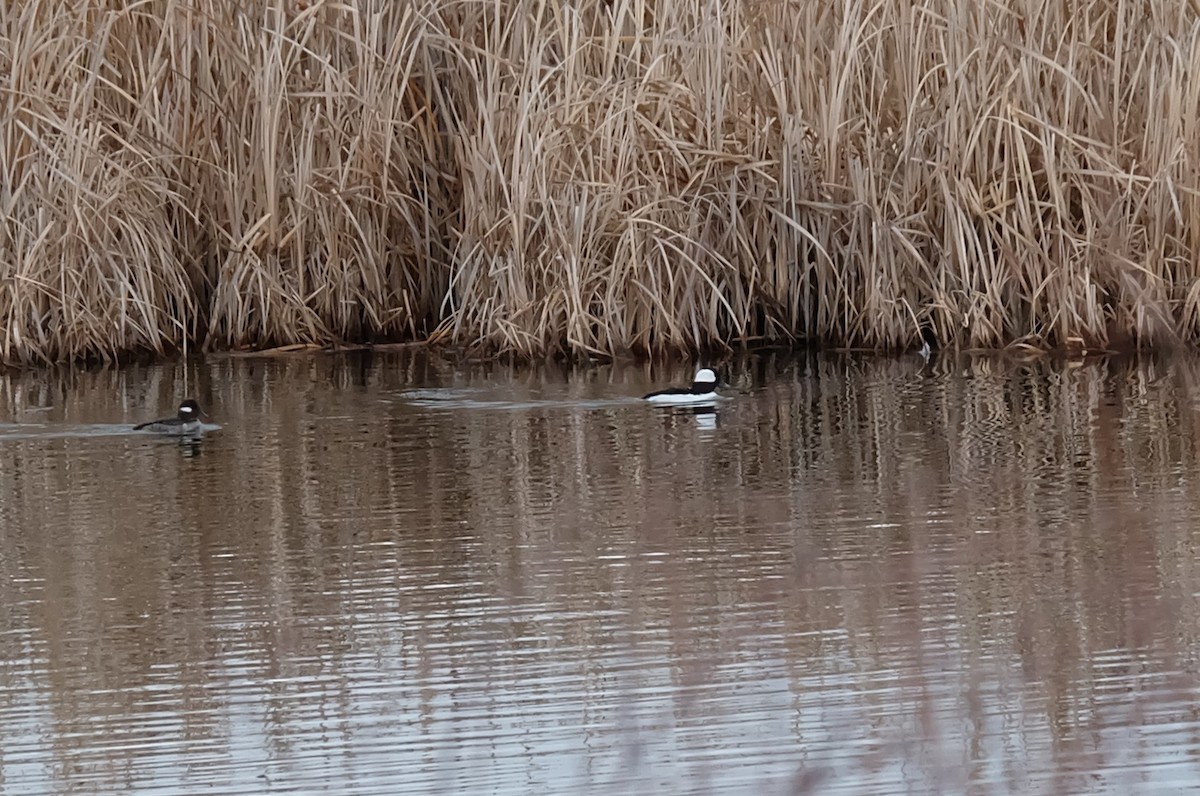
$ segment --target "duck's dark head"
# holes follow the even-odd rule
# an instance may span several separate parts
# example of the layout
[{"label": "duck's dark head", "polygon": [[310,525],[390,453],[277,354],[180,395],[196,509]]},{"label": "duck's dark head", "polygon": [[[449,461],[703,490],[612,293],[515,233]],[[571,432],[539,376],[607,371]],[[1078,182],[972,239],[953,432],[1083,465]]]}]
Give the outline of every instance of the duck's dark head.
[{"label": "duck's dark head", "polygon": [[707,368],[702,368],[695,373],[691,391],[695,394],[705,394],[713,391],[717,388],[718,379],[714,371]]},{"label": "duck's dark head", "polygon": [[197,420],[203,414],[197,401],[193,399],[186,399],[180,406],[178,410],[178,418],[182,421],[189,422]]}]

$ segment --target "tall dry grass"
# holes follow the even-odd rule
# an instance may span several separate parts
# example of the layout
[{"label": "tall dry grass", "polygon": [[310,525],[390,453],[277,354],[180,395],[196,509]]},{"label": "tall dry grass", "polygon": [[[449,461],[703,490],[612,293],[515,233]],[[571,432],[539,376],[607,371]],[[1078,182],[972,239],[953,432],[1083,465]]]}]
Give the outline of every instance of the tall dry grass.
[{"label": "tall dry grass", "polygon": [[910,345],[924,323],[945,343],[974,347],[1133,339],[1148,346],[1196,340],[1200,330],[1200,4],[1151,0],[1078,3],[741,0],[295,0],[250,4],[225,0],[11,0],[0,8],[0,359],[10,362],[118,355],[121,351],[428,338],[531,354],[681,351],[745,341],[807,340],[882,348]]}]

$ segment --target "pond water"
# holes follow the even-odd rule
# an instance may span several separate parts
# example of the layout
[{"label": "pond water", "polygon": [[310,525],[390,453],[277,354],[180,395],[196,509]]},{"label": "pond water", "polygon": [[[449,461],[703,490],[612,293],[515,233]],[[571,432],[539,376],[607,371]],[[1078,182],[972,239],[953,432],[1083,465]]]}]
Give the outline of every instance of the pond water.
[{"label": "pond water", "polygon": [[[449,361],[406,350],[387,354],[225,358],[106,370],[0,374],[0,793],[15,794],[343,793],[624,794],[1166,793],[1200,782],[1200,521],[1200,361],[1177,359],[1077,363],[763,356],[723,363],[731,397],[712,413],[647,407],[636,397],[662,382],[687,382],[691,368],[620,365],[564,370]],[[187,443],[132,433],[131,424],[169,413],[185,395],[196,396],[219,428]]]}]

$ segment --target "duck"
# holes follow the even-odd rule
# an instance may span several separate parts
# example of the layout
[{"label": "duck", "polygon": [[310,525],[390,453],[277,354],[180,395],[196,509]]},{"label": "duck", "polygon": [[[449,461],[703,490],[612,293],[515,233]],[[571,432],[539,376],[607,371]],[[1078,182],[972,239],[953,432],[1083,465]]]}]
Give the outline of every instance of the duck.
[{"label": "duck", "polygon": [[180,404],[175,417],[165,418],[147,422],[134,426],[134,430],[171,435],[190,435],[198,433],[201,427],[201,422],[200,418],[203,413],[197,401],[190,398],[185,400]]},{"label": "duck", "polygon": [[718,379],[714,371],[708,368],[700,368],[696,373],[690,388],[674,387],[652,392],[644,396],[643,400],[656,404],[667,405],[691,405],[707,403],[711,403],[721,398],[716,391]]}]

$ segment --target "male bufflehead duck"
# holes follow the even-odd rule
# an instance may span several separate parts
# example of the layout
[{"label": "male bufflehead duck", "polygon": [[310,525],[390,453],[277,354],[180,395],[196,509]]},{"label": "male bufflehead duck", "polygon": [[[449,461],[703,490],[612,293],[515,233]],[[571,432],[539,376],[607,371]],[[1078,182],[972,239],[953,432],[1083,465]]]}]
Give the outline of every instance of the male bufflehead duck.
[{"label": "male bufflehead duck", "polygon": [[161,419],[140,424],[135,426],[133,430],[138,430],[171,435],[189,435],[198,433],[201,425],[200,417],[202,412],[197,402],[193,399],[187,399],[180,405],[176,417]]},{"label": "male bufflehead duck", "polygon": [[691,388],[680,388],[676,387],[650,393],[644,396],[644,400],[654,403],[670,405],[683,405],[715,402],[719,397],[716,390],[718,380],[716,374],[711,369],[701,368],[695,375]]}]

